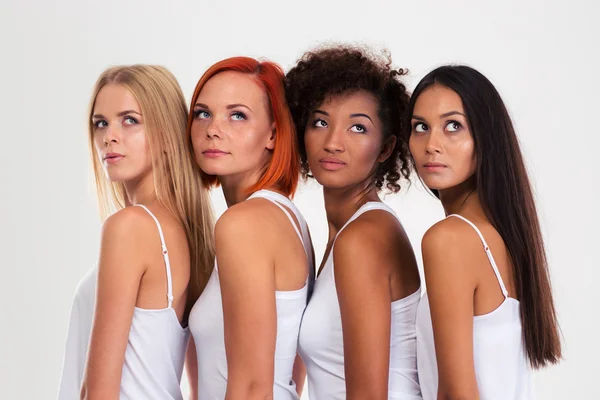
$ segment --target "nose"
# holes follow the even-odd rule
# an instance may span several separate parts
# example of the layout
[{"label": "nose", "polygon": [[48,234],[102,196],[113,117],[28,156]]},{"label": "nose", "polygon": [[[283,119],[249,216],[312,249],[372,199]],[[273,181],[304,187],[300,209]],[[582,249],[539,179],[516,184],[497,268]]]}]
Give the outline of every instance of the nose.
[{"label": "nose", "polygon": [[441,133],[437,133],[436,131],[432,131],[428,136],[427,138],[426,147],[425,149],[427,154],[438,154],[442,153],[443,148],[442,141],[440,137]]},{"label": "nose", "polygon": [[343,140],[343,133],[333,127],[328,130],[326,135],[324,144],[323,145],[323,149],[327,152],[333,154],[342,152],[345,150]]},{"label": "nose", "polygon": [[105,145],[107,145],[110,143],[119,143],[120,138],[119,133],[119,128],[113,124],[108,126],[105,130],[105,132],[103,140]]},{"label": "nose", "polygon": [[220,127],[218,121],[214,117],[209,123],[206,130],[206,135],[208,139],[215,138],[219,138],[222,136]]}]

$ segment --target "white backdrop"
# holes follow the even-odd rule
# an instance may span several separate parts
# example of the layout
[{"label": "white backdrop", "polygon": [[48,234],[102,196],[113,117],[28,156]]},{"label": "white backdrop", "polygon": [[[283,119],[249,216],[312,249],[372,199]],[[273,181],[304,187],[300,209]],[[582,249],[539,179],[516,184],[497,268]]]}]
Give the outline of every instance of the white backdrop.
[{"label": "white backdrop", "polygon": [[[72,298],[77,283],[96,260],[100,228],[88,158],[86,131],[86,111],[92,86],[101,71],[112,64],[153,63],[165,65],[177,76],[188,99],[199,77],[209,65],[227,56],[244,55],[273,59],[289,69],[301,53],[317,43],[332,40],[357,41],[390,48],[396,66],[410,68],[410,87],[432,68],[443,63],[458,62],[472,64],[491,79],[503,95],[515,122],[536,192],[549,258],[559,316],[565,341],[565,360],[559,365],[535,374],[538,399],[600,399],[600,388],[596,381],[600,354],[597,333],[599,264],[596,254],[600,178],[594,157],[598,152],[598,49],[600,36],[598,2],[577,0],[565,1],[505,0],[497,3],[476,1],[313,1],[157,1],[3,0],[0,6],[1,75],[0,106],[2,125],[0,235],[1,266],[0,289],[0,399],[51,399],[56,396]],[[443,216],[440,204],[415,183],[409,191],[385,198],[402,219],[420,259],[420,239],[428,227]],[[296,199],[311,228],[319,260],[327,235],[321,192],[316,183],[301,187]],[[219,214],[225,207],[220,191],[212,195]]]}]

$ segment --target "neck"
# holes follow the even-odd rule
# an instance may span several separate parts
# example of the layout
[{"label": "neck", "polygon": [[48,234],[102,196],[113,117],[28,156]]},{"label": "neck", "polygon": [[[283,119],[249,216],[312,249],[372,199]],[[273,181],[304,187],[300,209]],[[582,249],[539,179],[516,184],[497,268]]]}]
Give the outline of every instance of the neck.
[{"label": "neck", "polygon": [[457,214],[466,209],[476,205],[480,205],[478,193],[475,186],[474,177],[452,188],[444,189],[439,191],[440,200],[447,215],[453,214]]},{"label": "neck", "polygon": [[218,178],[222,188],[227,207],[230,207],[247,199],[252,194],[247,190],[258,182],[264,171],[255,171],[248,173],[237,174],[235,175],[219,176]]},{"label": "neck", "polygon": [[146,205],[152,203],[156,198],[156,191],[154,185],[153,173],[152,171],[140,178],[140,179],[124,182],[124,186],[126,194],[126,206],[138,204],[142,204]]},{"label": "neck", "polygon": [[329,229],[329,236],[330,240],[334,237],[358,209],[366,203],[372,201],[380,201],[375,188],[373,184],[356,185],[350,188],[340,188],[342,189],[324,187],[323,190],[325,206]]}]

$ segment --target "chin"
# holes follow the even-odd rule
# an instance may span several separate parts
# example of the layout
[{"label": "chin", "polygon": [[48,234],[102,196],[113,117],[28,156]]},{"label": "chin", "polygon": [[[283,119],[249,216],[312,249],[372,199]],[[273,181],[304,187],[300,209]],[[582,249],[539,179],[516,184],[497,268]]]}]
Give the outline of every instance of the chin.
[{"label": "chin", "polygon": [[114,183],[125,182],[130,181],[135,179],[135,176],[123,176],[123,174],[108,174],[107,177],[109,181]]},{"label": "chin", "polygon": [[214,166],[210,167],[199,164],[199,167],[203,173],[213,176],[224,176],[230,174],[228,171],[225,171],[221,168],[215,168]]},{"label": "chin", "polygon": [[347,187],[352,185],[353,184],[346,181],[341,179],[337,179],[330,177],[326,177],[326,178],[317,176],[313,173],[314,178],[319,184],[325,188],[336,189],[347,188]]},{"label": "chin", "polygon": [[132,181],[139,179],[144,174],[140,173],[137,173],[129,171],[120,170],[116,168],[110,168],[105,170],[107,178],[110,182],[115,182],[113,183]]},{"label": "chin", "polygon": [[430,190],[434,190],[439,191],[447,189],[456,185],[452,185],[442,184],[439,182],[428,182],[424,180],[423,181],[424,185]]}]

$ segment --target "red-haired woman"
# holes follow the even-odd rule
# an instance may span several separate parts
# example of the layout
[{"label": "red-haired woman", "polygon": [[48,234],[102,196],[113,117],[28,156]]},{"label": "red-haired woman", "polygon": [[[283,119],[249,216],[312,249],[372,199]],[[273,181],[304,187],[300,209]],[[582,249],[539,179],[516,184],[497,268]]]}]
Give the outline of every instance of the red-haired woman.
[{"label": "red-haired woman", "polygon": [[188,128],[198,164],[210,185],[221,185],[228,207],[215,226],[216,254],[215,268],[202,294],[192,309],[189,320],[193,341],[188,352],[188,372],[191,377],[192,394],[203,400],[242,399],[299,399],[293,376],[304,368],[295,365],[299,327],[313,280],[314,256],[306,222],[289,198],[296,189],[299,172],[299,161],[293,123],[285,100],[282,69],[275,64],[244,57],[236,57],[221,61],[211,67],[198,82],[192,100]]}]

